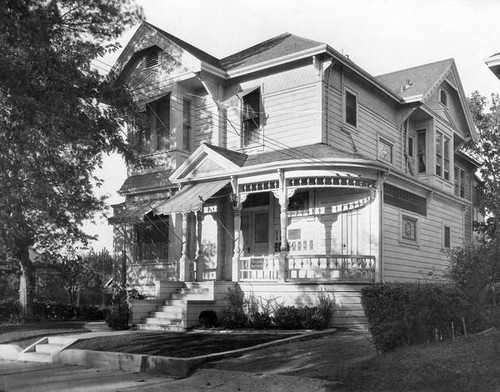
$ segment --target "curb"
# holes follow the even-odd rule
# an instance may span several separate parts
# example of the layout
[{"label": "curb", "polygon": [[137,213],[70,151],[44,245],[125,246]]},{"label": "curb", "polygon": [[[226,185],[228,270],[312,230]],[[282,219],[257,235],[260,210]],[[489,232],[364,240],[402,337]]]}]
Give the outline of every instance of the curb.
[{"label": "curb", "polygon": [[76,365],[95,368],[100,368],[110,370],[120,370],[130,372],[136,372],[165,375],[177,378],[183,378],[187,377],[193,373],[199,365],[214,360],[237,356],[253,351],[269,347],[286,344],[293,342],[300,341],[335,333],[338,329],[332,329],[318,332],[311,332],[257,345],[252,347],[188,358],[179,358],[139,354],[135,354],[74,349],[68,348],[54,355],[52,362],[59,364]]}]

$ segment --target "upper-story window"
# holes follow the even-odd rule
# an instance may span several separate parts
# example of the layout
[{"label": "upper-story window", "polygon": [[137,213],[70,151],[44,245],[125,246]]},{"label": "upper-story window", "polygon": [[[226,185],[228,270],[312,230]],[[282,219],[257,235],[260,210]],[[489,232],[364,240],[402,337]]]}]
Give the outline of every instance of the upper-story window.
[{"label": "upper-story window", "polygon": [[357,127],[358,118],[358,108],[357,95],[345,89],[345,109],[344,107],[345,122],[353,127]]},{"label": "upper-story window", "polygon": [[448,105],[448,95],[446,91],[444,89],[440,89],[439,98],[441,104],[447,107]]},{"label": "upper-story window", "polygon": [[155,101],[146,104],[146,128],[143,143],[143,153],[153,153],[157,151],[170,149],[170,94]]},{"label": "upper-story window", "polygon": [[192,131],[191,120],[191,101],[187,100],[188,99],[183,99],[183,139],[182,144],[183,150],[189,151],[191,147],[191,135]]},{"label": "upper-story window", "polygon": [[444,135],[440,132],[436,132],[436,175],[442,177],[446,180],[450,180],[450,138]]},{"label": "upper-story window", "polygon": [[465,196],[465,190],[466,174],[465,170],[456,166],[455,165],[454,172],[455,181],[454,188],[454,194],[457,196],[464,198]]},{"label": "upper-story window", "polygon": [[426,150],[427,150],[426,145],[426,130],[418,130],[417,133],[417,168],[418,173],[425,173],[426,171],[426,161],[427,157]]},{"label": "upper-story window", "polygon": [[259,87],[242,97],[241,133],[242,141],[242,147],[248,147],[253,145],[262,144],[261,112],[261,93]]}]

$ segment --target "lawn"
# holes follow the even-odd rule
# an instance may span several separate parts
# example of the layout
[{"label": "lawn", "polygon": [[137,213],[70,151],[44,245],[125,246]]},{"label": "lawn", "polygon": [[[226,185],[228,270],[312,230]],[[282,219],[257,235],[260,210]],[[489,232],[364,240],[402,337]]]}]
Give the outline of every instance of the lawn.
[{"label": "lawn", "polygon": [[83,349],[101,351],[112,351],[128,353],[185,358],[199,356],[245,348],[293,336],[292,334],[260,333],[256,334],[240,333],[211,333],[207,332],[182,334],[159,332],[143,332],[94,338],[82,340],[71,346],[72,349]]},{"label": "lawn", "polygon": [[17,344],[23,348],[27,347],[41,338],[46,336],[67,334],[89,332],[89,329],[84,328],[85,322],[70,321],[66,322],[44,322],[21,324],[0,324],[0,344]]}]

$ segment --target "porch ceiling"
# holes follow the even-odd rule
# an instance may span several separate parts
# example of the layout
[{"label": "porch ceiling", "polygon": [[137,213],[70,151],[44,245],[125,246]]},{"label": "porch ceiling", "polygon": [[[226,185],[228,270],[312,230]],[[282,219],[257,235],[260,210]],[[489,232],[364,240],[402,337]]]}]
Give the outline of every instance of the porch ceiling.
[{"label": "porch ceiling", "polygon": [[201,183],[186,186],[174,196],[164,203],[157,206],[154,210],[155,214],[159,215],[163,214],[180,213],[184,213],[201,210],[204,203],[207,200],[229,183],[230,179],[225,179],[217,181]]}]

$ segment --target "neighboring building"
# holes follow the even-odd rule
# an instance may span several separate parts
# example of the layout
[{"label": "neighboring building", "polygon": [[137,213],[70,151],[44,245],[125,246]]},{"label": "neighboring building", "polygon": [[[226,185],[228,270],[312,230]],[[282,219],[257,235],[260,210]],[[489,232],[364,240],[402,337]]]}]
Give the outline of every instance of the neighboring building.
[{"label": "neighboring building", "polygon": [[[220,60],[147,23],[143,23],[125,48],[114,67],[120,82],[129,83],[148,118],[148,132],[142,143],[144,152],[157,163],[152,169],[130,170],[120,192],[127,200],[116,208],[111,222],[115,228],[115,250],[126,259],[129,283],[160,300],[182,287],[189,289],[175,299],[212,300],[204,307],[217,306],[227,288],[237,285],[244,293],[298,305],[310,305],[321,292],[333,293],[340,307],[333,324],[353,324],[364,320],[359,298],[362,286],[380,281],[416,281],[432,270],[443,270],[448,262],[444,249],[460,245],[472,238],[472,191],[475,162],[459,151],[459,147],[476,133],[454,60],[450,59],[374,77],[328,45],[286,33]],[[192,303],[175,317],[182,328],[196,323],[200,302]],[[147,328],[169,329],[168,311],[165,306],[147,321]]]},{"label": "neighboring building", "polygon": [[486,64],[494,74],[496,77],[500,79],[500,52],[496,54],[491,56],[484,60]]}]

